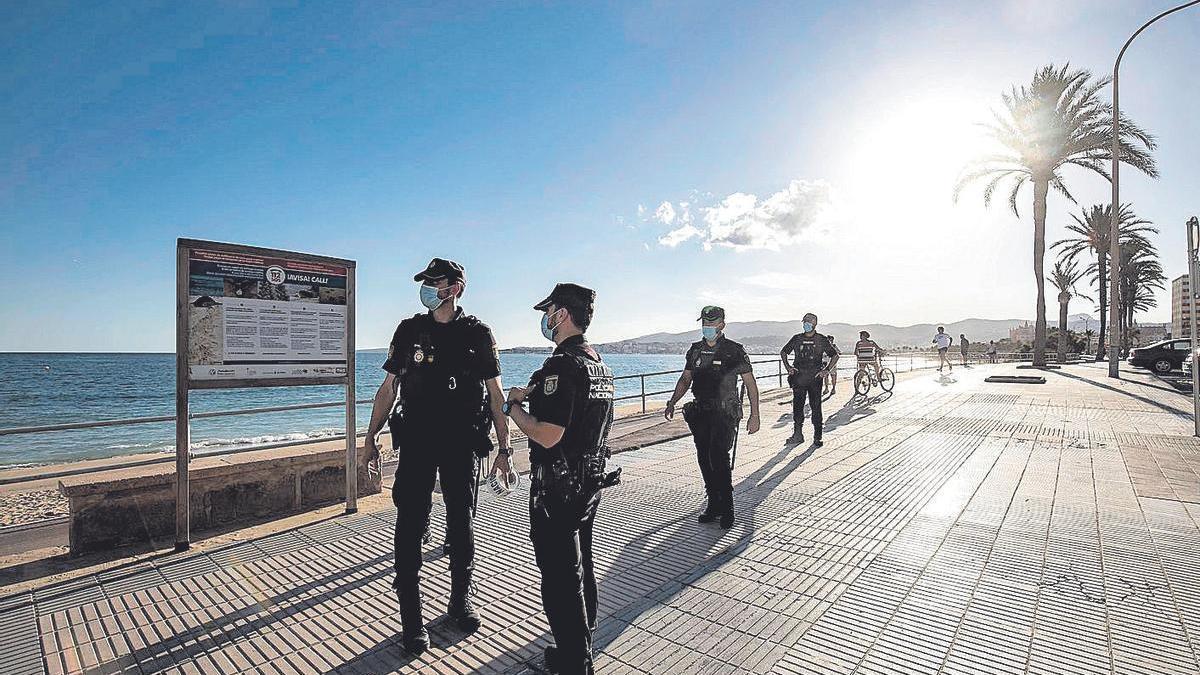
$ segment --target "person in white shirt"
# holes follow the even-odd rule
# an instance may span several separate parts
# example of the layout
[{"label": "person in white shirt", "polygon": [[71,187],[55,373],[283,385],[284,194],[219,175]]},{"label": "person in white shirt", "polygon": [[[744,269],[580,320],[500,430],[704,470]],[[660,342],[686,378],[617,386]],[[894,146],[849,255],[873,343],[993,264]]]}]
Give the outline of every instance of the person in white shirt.
[{"label": "person in white shirt", "polygon": [[940,373],[945,365],[950,371],[954,370],[952,364],[949,360],[947,354],[949,348],[953,342],[953,337],[945,333],[944,327],[939,326],[937,332],[932,341],[937,346],[939,358],[939,365],[937,369]]}]

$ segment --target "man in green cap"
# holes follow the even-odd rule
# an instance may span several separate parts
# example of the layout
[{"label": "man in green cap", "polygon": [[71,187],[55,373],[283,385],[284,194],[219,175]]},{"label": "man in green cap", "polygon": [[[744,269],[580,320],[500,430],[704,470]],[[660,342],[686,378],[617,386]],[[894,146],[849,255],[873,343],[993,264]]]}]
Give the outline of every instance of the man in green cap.
[{"label": "man in green cap", "polygon": [[757,432],[760,426],[758,389],[753,375],[750,359],[742,345],[725,337],[725,310],[716,306],[706,306],[701,310],[702,339],[692,344],[685,358],[685,367],[667,404],[664,415],[669,420],[673,418],[676,403],[692,388],[694,400],[684,405],[682,414],[692,433],[697,450],[697,458],[708,499],[706,508],[698,517],[699,522],[708,523],[720,518],[720,528],[729,529],[734,523],[730,454],[742,413],[737,381],[740,376],[750,396],[750,415],[747,422],[747,431],[752,434]]}]

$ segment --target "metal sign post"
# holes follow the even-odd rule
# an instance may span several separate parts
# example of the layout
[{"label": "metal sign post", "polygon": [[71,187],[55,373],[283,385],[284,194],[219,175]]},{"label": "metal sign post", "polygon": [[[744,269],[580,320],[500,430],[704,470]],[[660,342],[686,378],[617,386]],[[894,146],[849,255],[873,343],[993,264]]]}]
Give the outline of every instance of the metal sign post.
[{"label": "metal sign post", "polygon": [[190,433],[189,392],[193,389],[344,385],[346,430],[345,493],[347,514],[357,512],[357,431],[355,397],[355,261],[273,249],[180,238],[177,243],[176,354],[176,551],[190,548]]},{"label": "metal sign post", "polygon": [[1186,223],[1188,244],[1190,330],[1191,338],[1193,403],[1194,435],[1200,438],[1200,362],[1200,351],[1198,351],[1197,320],[1197,294],[1200,290],[1197,286],[1197,264],[1199,264],[1196,245],[1200,239],[1200,221],[1194,215]]}]

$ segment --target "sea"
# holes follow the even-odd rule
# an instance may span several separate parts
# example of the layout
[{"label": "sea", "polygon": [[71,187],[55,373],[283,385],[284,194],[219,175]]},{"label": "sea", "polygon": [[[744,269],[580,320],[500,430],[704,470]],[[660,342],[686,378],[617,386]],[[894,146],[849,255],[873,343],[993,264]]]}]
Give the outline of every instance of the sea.
[{"label": "sea", "polygon": [[[0,429],[174,414],[175,368],[173,353],[0,353]],[[174,422],[168,422],[0,436],[0,467],[37,465],[174,450]],[[192,420],[192,449],[196,454],[251,445],[322,438],[344,433],[344,408],[324,408]],[[344,387],[337,386],[193,390],[190,399],[192,413],[344,400]],[[683,355],[612,354],[604,357],[616,376],[668,371],[671,373],[644,378],[647,393],[672,390],[683,364]],[[356,354],[356,399],[372,399],[385,374],[381,367],[386,354],[376,351],[361,351]],[[525,384],[547,354],[501,353],[502,380],[506,388]],[[616,381],[617,397],[641,393],[640,377]],[[370,404],[357,406],[358,429],[364,431],[369,421]]]}]

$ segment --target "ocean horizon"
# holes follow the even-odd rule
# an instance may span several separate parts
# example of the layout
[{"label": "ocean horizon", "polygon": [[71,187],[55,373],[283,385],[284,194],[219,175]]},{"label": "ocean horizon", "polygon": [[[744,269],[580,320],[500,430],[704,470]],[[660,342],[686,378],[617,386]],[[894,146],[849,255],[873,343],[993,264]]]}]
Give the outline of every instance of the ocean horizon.
[{"label": "ocean horizon", "polygon": [[[174,414],[175,360],[174,352],[0,352],[0,428],[22,427]],[[174,422],[166,422],[89,429],[0,436],[0,467],[11,468],[174,450]],[[344,410],[340,407],[192,420],[192,450],[197,453],[275,442],[317,440],[344,432]],[[343,400],[344,388],[336,385],[206,390],[192,390],[190,397],[192,413]],[[604,357],[617,376],[669,370],[671,374],[646,377],[647,392],[671,389],[683,364],[683,355],[613,354]],[[356,352],[356,399],[372,399],[384,376],[385,351],[360,350]],[[544,360],[545,354],[504,353],[500,355],[504,387],[523,385]],[[616,396],[634,395],[642,391],[638,377],[616,382]],[[358,430],[366,429],[370,414],[370,404],[357,407]]]}]

